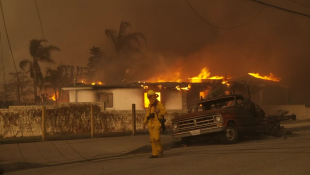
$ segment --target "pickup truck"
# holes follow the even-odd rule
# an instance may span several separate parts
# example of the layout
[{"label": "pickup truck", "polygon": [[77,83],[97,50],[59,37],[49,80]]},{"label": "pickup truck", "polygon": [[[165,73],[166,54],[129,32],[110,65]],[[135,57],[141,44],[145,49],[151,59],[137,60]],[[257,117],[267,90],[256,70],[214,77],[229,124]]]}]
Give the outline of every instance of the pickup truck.
[{"label": "pickup truck", "polygon": [[270,116],[266,117],[264,111],[259,106],[254,104],[251,100],[241,95],[229,95],[200,101],[198,105],[202,110],[175,117],[172,121],[173,135],[174,138],[182,138],[183,142],[194,136],[214,133],[218,134],[220,141],[225,144],[230,144],[235,143],[239,140],[240,133],[261,132],[277,135],[278,131],[281,130],[280,123],[281,120],[296,119],[296,115],[284,116]]}]

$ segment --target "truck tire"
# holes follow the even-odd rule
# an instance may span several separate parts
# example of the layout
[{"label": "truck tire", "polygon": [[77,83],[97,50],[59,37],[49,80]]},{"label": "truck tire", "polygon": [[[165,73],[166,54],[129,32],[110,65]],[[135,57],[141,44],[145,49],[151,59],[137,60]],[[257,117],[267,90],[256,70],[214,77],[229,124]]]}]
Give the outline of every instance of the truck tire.
[{"label": "truck tire", "polygon": [[239,133],[235,125],[236,124],[230,123],[226,126],[226,127],[225,131],[224,131],[219,134],[219,138],[222,143],[225,144],[233,144],[237,142],[238,142],[239,138]]}]

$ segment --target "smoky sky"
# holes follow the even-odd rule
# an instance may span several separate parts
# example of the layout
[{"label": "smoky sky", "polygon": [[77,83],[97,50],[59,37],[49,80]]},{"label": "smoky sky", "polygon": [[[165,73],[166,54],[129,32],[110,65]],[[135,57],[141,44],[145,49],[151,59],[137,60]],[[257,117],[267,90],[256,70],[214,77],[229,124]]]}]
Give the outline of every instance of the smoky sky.
[{"label": "smoky sky", "polygon": [[[41,0],[37,0],[38,7],[40,12],[45,37],[49,44],[58,46],[62,51],[53,53],[53,57],[57,63],[85,66],[89,55],[89,49],[93,46],[101,47],[107,56],[113,57],[115,53],[113,46],[104,33],[105,29],[113,29],[118,30],[121,21],[131,22],[131,32],[142,32],[147,40],[146,48],[148,53],[142,65],[139,61],[133,63],[136,72],[144,73],[144,76],[154,76],[158,71],[163,72],[173,68],[181,67],[186,76],[196,76],[203,67],[208,67],[212,75],[244,76],[249,72],[258,72],[264,75],[272,73],[281,78],[283,83],[291,85],[306,86],[310,85],[309,73],[310,37],[309,31],[310,27],[310,18],[304,17],[261,5],[247,0],[187,0],[203,18],[213,25],[223,28],[229,28],[245,24],[244,26],[232,29],[220,29],[207,24],[195,14],[184,0]],[[34,0],[2,0],[7,29],[16,63],[25,58],[30,58],[28,48],[30,39],[41,39],[42,35],[40,25],[35,6]],[[3,47],[4,64],[7,73],[13,71],[13,64],[4,31],[3,20],[0,25]],[[310,8],[305,7],[288,0],[271,0],[265,2],[300,12],[310,14]],[[310,4],[307,0],[299,0],[299,3]],[[152,67],[156,67],[153,72],[148,72]]]}]

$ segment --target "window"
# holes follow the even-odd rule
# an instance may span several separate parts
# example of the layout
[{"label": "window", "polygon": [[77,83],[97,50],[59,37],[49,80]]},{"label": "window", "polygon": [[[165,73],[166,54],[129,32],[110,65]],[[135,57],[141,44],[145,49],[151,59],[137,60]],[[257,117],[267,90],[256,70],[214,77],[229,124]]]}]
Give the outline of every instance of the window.
[{"label": "window", "polygon": [[[144,93],[144,104],[145,108],[148,108],[149,104],[149,101],[147,97],[147,93]],[[161,93],[160,92],[156,92],[154,93],[158,95],[158,98],[157,98],[160,102],[161,100]]]},{"label": "window", "polygon": [[112,108],[113,106],[113,94],[111,93],[102,93],[100,94],[99,95],[99,100],[97,101],[102,102],[104,102],[106,106],[104,107],[108,108]]}]

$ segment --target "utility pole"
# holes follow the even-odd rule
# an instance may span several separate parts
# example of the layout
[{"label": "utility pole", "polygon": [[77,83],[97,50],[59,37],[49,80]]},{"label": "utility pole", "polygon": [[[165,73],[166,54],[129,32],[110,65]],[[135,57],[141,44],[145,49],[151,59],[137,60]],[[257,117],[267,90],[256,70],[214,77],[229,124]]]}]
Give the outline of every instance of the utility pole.
[{"label": "utility pole", "polygon": [[4,65],[4,61],[2,49],[2,39],[1,34],[2,34],[0,31],[0,43],[1,41],[0,45],[1,44],[0,48],[2,60],[2,67],[1,68],[3,72],[4,84],[5,98],[7,102],[8,100],[7,88],[6,83],[6,78]]}]

